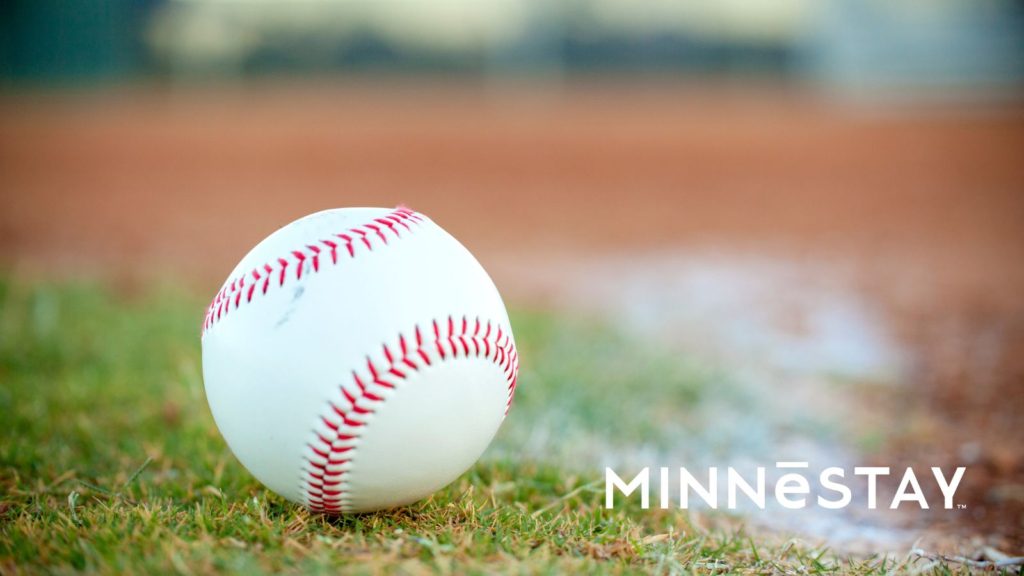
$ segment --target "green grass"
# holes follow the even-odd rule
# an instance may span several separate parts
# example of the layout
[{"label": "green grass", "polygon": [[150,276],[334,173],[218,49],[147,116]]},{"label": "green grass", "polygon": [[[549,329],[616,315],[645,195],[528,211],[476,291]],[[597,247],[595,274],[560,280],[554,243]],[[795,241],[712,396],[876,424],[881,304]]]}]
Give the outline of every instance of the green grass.
[{"label": "green grass", "polygon": [[478,465],[445,490],[416,505],[381,513],[335,517],[312,514],[264,490],[233,458],[215,428],[202,391],[198,330],[203,301],[172,289],[154,289],[129,298],[92,283],[33,283],[0,277],[0,572],[258,573],[267,572],[567,573],[574,572],[888,573],[903,566],[883,558],[842,559],[824,550],[747,534],[735,519],[696,519],[680,511],[640,511],[636,502],[605,511],[601,472],[568,455],[590,446],[664,442],[673,421],[665,406],[698,402],[710,376],[608,331],[597,322],[555,319],[542,313],[513,315],[524,368],[515,406],[494,447]]}]

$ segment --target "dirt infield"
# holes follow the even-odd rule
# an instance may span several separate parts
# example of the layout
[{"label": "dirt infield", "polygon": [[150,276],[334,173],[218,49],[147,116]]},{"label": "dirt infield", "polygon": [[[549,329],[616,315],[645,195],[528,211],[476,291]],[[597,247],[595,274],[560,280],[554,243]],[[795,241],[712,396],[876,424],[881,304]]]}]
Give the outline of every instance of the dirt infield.
[{"label": "dirt infield", "polygon": [[178,276],[211,293],[248,247],[278,226],[308,212],[334,206],[407,204],[428,214],[471,247],[513,298],[549,303],[563,287],[557,270],[575,259],[659,252],[713,251],[780,255],[795,261],[826,260],[849,268],[856,288],[887,311],[894,331],[913,354],[910,394],[884,409],[905,415],[909,423],[886,436],[888,450],[911,462],[969,463],[976,472],[964,479],[974,525],[1021,545],[1024,526],[1024,163],[1024,109],[1014,105],[995,108],[842,106],[805,93],[780,88],[716,87],[664,84],[636,87],[578,84],[530,89],[498,84],[443,86],[429,83],[380,81],[370,84],[325,83],[297,88],[280,83],[185,88],[133,87],[92,91],[5,93],[0,100],[0,262],[29,274],[112,273],[121,278]]},{"label": "dirt infield", "polygon": [[[643,89],[577,87],[533,93],[478,87],[460,89],[403,83],[392,86],[295,88],[271,85],[183,90],[129,89],[71,94],[7,94],[0,101],[0,169],[3,179],[1,230],[4,258],[100,261],[136,269],[189,269],[220,276],[254,240],[293,217],[328,206],[407,203],[432,215],[477,250],[490,254],[574,253],[674,247],[696,243],[762,248],[778,245],[798,252],[825,250],[875,259],[880,253],[907,265],[947,271],[955,278],[999,262],[1020,262],[1024,249],[1024,162],[1024,117],[1020,111],[902,110],[906,113],[835,108],[811,97],[771,91],[761,95],[673,86]],[[1004,274],[1018,275],[1018,267],[1004,266]]]}]

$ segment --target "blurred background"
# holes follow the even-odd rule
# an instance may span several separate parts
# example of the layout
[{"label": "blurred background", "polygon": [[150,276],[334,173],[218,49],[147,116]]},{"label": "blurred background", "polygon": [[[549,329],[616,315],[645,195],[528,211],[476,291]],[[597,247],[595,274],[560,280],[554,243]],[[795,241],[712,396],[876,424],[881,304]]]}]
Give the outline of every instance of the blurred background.
[{"label": "blurred background", "polygon": [[[266,0],[12,0],[0,6],[0,260],[14,277],[103,277],[128,294],[149,282],[172,282],[209,296],[250,246],[279,226],[312,211],[338,206],[407,204],[438,221],[477,254],[513,306],[601,318],[635,337],[716,372],[730,394],[710,395],[700,435],[652,452],[668,464],[772,464],[773,459],[807,459],[813,467],[865,465],[970,467],[959,496],[969,509],[890,518],[782,517],[761,519],[772,527],[873,547],[903,545],[926,533],[1020,549],[1024,524],[1024,4],[1009,1],[699,0],[695,2],[603,0],[272,1]],[[607,461],[650,464],[647,445],[606,450],[564,449],[592,466]]]}]

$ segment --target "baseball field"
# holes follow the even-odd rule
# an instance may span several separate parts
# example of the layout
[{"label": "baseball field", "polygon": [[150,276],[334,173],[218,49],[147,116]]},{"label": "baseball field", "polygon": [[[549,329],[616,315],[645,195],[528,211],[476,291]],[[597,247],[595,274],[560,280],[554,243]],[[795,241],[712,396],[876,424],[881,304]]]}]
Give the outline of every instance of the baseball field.
[{"label": "baseball field", "polygon": [[[135,85],[79,90],[25,89],[0,96],[0,573],[73,572],[126,573],[297,572],[410,573],[963,573],[981,569],[1018,573],[1024,544],[1024,304],[1024,116],[1018,103],[843,103],[792,86],[569,83],[521,87],[379,79],[370,83],[257,81],[206,86]],[[460,239],[490,272],[509,308],[522,364],[515,403],[495,442],[472,469],[431,499],[392,511],[334,517],[311,513],[265,490],[233,457],[213,422],[204,393],[199,335],[204,309],[240,256],[273,230],[307,213],[330,207],[402,205],[424,212]],[[821,466],[967,467],[954,508],[843,514],[641,509],[637,498],[605,509],[604,465],[635,473],[642,466],[773,464],[788,457]],[[898,477],[879,488],[891,495]]]}]

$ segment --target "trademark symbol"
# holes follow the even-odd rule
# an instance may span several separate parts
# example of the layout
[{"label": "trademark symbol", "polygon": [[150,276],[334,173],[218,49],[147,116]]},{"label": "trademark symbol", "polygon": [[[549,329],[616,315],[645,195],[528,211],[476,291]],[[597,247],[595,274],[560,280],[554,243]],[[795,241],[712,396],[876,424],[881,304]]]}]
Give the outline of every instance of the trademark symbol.
[{"label": "trademark symbol", "polygon": [[963,510],[967,509],[967,505],[965,504],[957,504],[957,509]]}]

